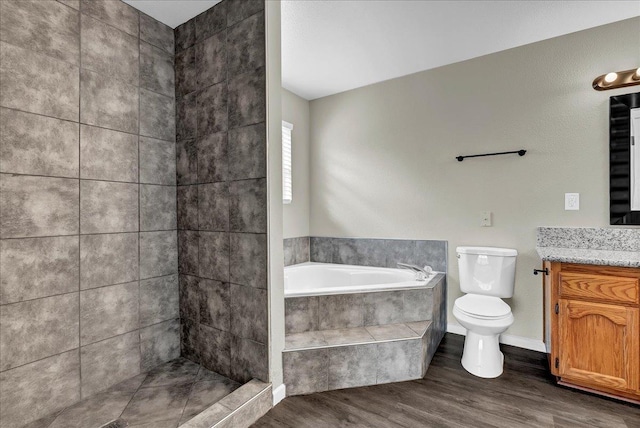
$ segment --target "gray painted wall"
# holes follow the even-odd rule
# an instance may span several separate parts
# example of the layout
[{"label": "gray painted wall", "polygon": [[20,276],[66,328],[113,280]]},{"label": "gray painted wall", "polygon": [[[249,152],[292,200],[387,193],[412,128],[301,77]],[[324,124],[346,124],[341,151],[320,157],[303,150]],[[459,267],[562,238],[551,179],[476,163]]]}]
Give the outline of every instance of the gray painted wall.
[{"label": "gray painted wall", "polygon": [[176,220],[173,30],[119,1],[40,1],[0,2],[0,236],[0,409],[3,427],[20,426],[180,355],[179,330]]},{"label": "gray painted wall", "polygon": [[267,223],[265,27],[264,2],[225,0],[197,17],[176,28],[177,164],[180,292],[182,331],[182,355],[241,383],[256,378],[268,381]]},{"label": "gray painted wall", "polygon": [[[635,68],[640,64],[638,41],[640,19],[634,18],[349,91],[311,102],[311,236],[447,240],[449,260],[455,261],[455,248],[460,245],[483,245],[512,247],[519,250],[515,295],[509,302],[516,321],[507,333],[542,340],[542,285],[539,277],[530,274],[541,262],[535,251],[536,226],[608,226],[608,100],[611,95],[638,91],[637,87],[603,92],[593,91],[591,81],[605,72]],[[528,152],[525,157],[512,156],[472,159],[459,163],[454,156],[525,148]],[[457,262],[449,265],[449,322],[456,322],[450,312],[455,299],[460,296]],[[564,192],[581,193],[581,211],[564,211]],[[485,210],[493,212],[493,227],[480,227],[480,213]]]}]

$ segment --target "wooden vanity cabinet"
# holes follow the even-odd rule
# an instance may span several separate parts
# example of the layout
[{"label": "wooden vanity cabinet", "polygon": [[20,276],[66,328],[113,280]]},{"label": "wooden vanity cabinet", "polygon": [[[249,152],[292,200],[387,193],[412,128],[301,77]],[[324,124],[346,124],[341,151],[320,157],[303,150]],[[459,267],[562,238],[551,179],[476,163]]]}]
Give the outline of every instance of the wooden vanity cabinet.
[{"label": "wooden vanity cabinet", "polygon": [[640,403],[640,269],[552,262],[545,262],[544,267],[550,272],[545,278],[545,311],[550,329],[550,364],[552,373],[557,377],[558,383]]}]

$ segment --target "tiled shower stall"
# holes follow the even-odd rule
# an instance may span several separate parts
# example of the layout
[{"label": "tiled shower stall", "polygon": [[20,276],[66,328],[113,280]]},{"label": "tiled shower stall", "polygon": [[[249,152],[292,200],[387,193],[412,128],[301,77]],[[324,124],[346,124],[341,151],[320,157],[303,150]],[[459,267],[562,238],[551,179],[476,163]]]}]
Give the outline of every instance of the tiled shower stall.
[{"label": "tiled shower stall", "polygon": [[21,427],[181,356],[243,384],[253,378],[268,382],[266,147],[264,1],[254,0],[226,0],[174,30],[118,0],[1,0],[0,13],[0,427]]}]

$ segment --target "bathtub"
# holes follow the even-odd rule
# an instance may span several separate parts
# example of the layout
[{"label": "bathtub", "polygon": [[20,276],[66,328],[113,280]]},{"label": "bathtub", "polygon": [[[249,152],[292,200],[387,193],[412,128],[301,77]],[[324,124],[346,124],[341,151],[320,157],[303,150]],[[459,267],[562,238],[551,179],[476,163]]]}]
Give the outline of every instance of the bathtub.
[{"label": "bathtub", "polygon": [[307,262],[300,264],[284,267],[284,290],[285,298],[295,297],[346,294],[424,288],[431,288],[436,284],[430,284],[439,273],[433,272],[426,280],[420,281],[415,280],[415,272],[403,269],[386,268]]}]

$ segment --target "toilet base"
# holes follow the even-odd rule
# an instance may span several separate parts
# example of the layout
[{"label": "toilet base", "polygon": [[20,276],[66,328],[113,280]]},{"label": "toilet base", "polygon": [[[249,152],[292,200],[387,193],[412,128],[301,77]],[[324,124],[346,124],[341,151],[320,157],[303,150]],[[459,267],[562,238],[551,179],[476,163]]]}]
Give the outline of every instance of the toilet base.
[{"label": "toilet base", "polygon": [[504,356],[500,350],[499,345],[499,334],[487,335],[483,335],[467,330],[467,334],[465,339],[463,355],[461,361],[462,365],[469,373],[482,378],[495,378],[501,375],[503,371]]}]

